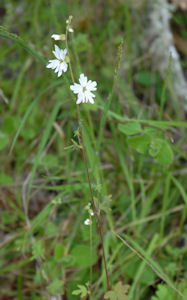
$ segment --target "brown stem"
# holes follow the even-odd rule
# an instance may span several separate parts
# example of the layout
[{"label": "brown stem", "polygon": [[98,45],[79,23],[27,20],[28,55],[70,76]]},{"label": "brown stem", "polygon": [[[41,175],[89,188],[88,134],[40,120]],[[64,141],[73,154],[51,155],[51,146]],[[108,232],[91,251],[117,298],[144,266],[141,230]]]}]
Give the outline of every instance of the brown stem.
[{"label": "brown stem", "polygon": [[[100,219],[99,215],[94,199],[89,172],[88,168],[87,157],[86,155],[84,142],[82,130],[82,126],[81,122],[79,106],[77,104],[77,112],[78,120],[80,128],[80,136],[78,136],[79,140],[79,142],[82,147],[81,146],[84,162],[85,164],[87,177],[89,186],[89,190],[90,192],[92,205],[96,219],[97,226],[101,242],[101,246],[103,254],[104,264],[105,271],[107,284],[107,288],[108,290],[112,289],[110,287],[108,271],[107,266],[105,253],[104,249],[104,245],[102,228]],[[71,61],[69,61],[70,72],[73,83],[75,82],[71,65]],[[68,33],[66,29],[66,46],[69,57],[70,57],[69,53],[68,42]]]},{"label": "brown stem", "polygon": [[107,288],[108,290],[112,289],[110,287],[108,271],[107,266],[105,253],[104,248],[103,235],[101,223],[99,215],[94,199],[93,192],[91,184],[90,175],[89,173],[87,159],[85,149],[83,136],[82,131],[82,126],[80,116],[80,111],[78,106],[77,105],[78,122],[79,120],[80,130],[80,134],[79,141],[82,146],[82,149],[83,157],[86,169],[87,176],[91,198],[92,205],[96,219],[98,231],[100,236],[101,244],[103,255],[105,271],[106,275],[107,284]]}]

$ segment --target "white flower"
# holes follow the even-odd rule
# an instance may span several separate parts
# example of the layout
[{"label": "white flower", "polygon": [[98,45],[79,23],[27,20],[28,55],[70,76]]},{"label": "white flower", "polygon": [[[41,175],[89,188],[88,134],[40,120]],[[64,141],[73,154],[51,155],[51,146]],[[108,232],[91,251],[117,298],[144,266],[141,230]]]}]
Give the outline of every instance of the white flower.
[{"label": "white flower", "polygon": [[50,37],[53,38],[55,40],[60,40],[61,39],[61,35],[55,34],[54,34]]},{"label": "white flower", "polygon": [[87,218],[84,222],[85,225],[91,225],[91,220]]},{"label": "white flower", "polygon": [[94,216],[94,213],[91,209],[90,214],[92,216]]},{"label": "white flower", "polygon": [[77,99],[76,104],[85,103],[89,102],[93,104],[94,103],[94,99],[92,99],[96,96],[92,93],[92,91],[96,91],[98,89],[96,88],[97,84],[96,81],[92,81],[90,80],[88,81],[86,76],[83,75],[85,74],[81,74],[79,79],[79,83],[81,84],[74,83],[74,85],[71,85],[70,88],[73,92],[74,94],[78,94],[78,95]]},{"label": "white flower", "polygon": [[58,34],[54,34],[50,37],[53,38],[55,40],[65,40],[65,34],[61,34],[61,35]]},{"label": "white flower", "polygon": [[68,30],[71,34],[72,33],[74,32],[73,28],[70,27]]},{"label": "white flower", "polygon": [[49,60],[49,62],[47,66],[45,67],[49,68],[54,69],[56,74],[58,71],[58,76],[59,78],[62,74],[62,72],[66,72],[68,67],[68,66],[65,60],[66,59],[67,49],[65,48],[64,50],[60,49],[56,44],[55,46],[55,51],[52,51],[56,58],[57,59],[51,60]]}]

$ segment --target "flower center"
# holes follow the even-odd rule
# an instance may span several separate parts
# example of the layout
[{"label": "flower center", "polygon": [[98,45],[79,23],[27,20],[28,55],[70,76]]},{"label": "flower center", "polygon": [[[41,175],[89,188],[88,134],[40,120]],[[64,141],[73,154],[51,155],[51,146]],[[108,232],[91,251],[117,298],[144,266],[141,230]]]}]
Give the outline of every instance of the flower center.
[{"label": "flower center", "polygon": [[86,87],[83,87],[83,92],[87,91],[86,90]]},{"label": "flower center", "polygon": [[63,63],[65,61],[62,59],[60,59],[60,62]]}]

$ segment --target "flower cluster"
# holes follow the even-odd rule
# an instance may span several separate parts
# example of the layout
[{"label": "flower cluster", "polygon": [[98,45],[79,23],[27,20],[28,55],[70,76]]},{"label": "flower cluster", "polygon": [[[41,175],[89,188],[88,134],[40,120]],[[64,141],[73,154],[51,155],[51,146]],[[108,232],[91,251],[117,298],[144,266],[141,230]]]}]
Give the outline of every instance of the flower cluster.
[{"label": "flower cluster", "polygon": [[[94,100],[95,96],[92,92],[97,90],[96,85],[97,87],[97,85],[96,81],[92,81],[87,79],[87,78],[84,74],[80,74],[79,81],[79,83],[74,83],[74,84],[70,86],[70,88],[77,97],[76,104],[84,103],[88,103],[94,104]],[[46,67],[49,68],[53,69],[56,74],[57,72],[57,76],[60,77],[64,71],[64,73],[66,72],[68,68],[69,58],[67,49],[61,49],[56,45],[55,44],[55,49],[56,50],[52,51],[55,57],[55,59],[49,60],[49,61]],[[53,34],[51,37],[56,41],[60,40],[62,41],[66,40],[66,35],[64,34]],[[73,32],[73,29],[70,27],[71,23],[72,16],[70,16],[66,22],[66,31]]]},{"label": "flower cluster", "polygon": [[87,218],[84,222],[85,225],[91,225],[92,223],[91,217],[94,216],[94,213],[92,209],[91,210],[91,205],[89,202],[88,204],[85,208],[85,210],[87,210],[89,214],[89,218]]}]

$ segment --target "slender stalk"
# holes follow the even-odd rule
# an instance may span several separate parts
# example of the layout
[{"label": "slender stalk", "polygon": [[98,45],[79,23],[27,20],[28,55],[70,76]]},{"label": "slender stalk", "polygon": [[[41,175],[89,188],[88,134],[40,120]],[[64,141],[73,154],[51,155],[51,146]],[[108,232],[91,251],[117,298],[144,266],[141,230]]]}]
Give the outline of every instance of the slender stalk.
[{"label": "slender stalk", "polygon": [[[90,176],[88,168],[87,155],[86,156],[85,146],[82,129],[82,125],[79,107],[77,104],[77,116],[80,130],[80,134],[78,137],[82,152],[83,156],[84,163],[85,165],[86,171],[89,187],[89,189],[91,197],[91,201],[95,217],[96,217],[97,228],[99,233],[104,262],[105,274],[106,274],[107,288],[108,290],[112,289],[110,287],[108,271],[107,266],[105,253],[104,248],[104,244],[102,228],[100,218],[99,213],[96,206],[92,189]],[[71,64],[71,60],[69,59],[69,64],[70,72],[73,83],[75,82],[74,78]],[[66,29],[66,46],[68,54],[69,58],[70,56],[69,54],[68,41],[68,33]]]},{"label": "slender stalk", "polygon": [[89,296],[90,300],[91,300],[92,288],[92,249],[93,245],[92,236],[92,224],[91,215],[89,216],[90,222],[90,286],[89,284],[90,294]]}]

